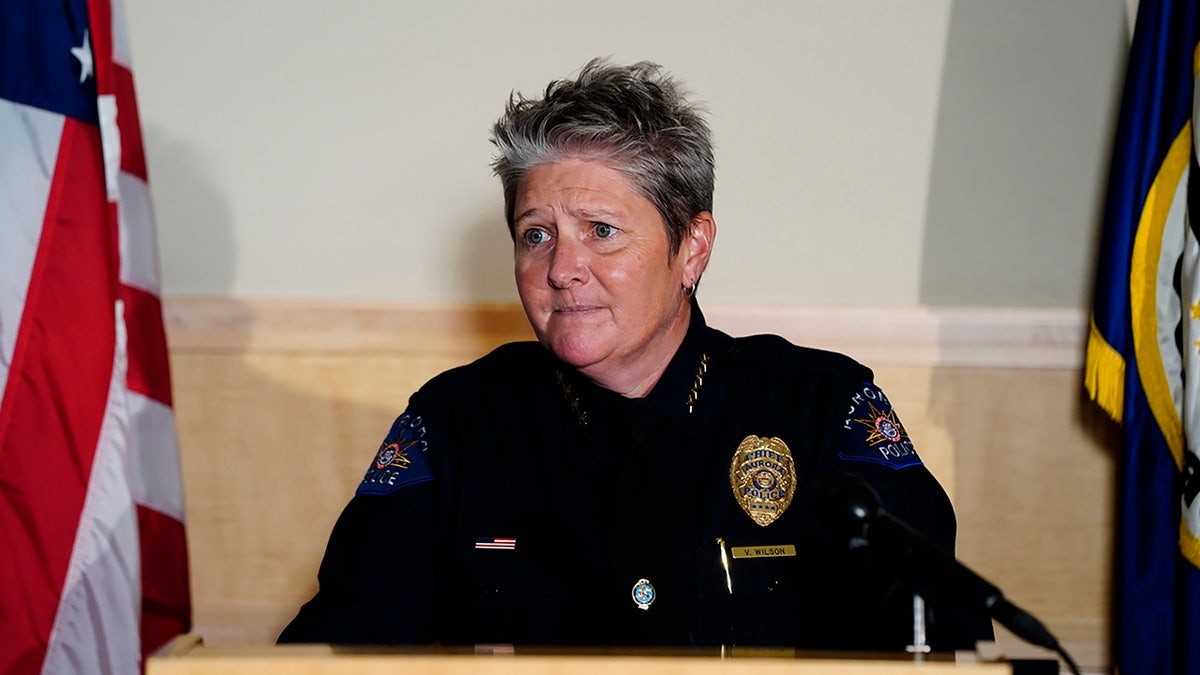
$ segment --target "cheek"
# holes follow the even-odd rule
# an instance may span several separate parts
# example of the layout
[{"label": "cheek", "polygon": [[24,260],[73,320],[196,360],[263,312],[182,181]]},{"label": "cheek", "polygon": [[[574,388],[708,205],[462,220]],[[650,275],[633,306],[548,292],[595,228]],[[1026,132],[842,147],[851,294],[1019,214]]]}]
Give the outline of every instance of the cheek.
[{"label": "cheek", "polygon": [[531,285],[540,277],[544,278],[544,274],[539,274],[540,268],[536,260],[530,256],[517,254],[514,260],[514,277],[519,289],[524,286]]},{"label": "cheek", "polygon": [[619,265],[610,270],[609,277],[613,283],[631,292],[635,292],[641,297],[645,299],[660,297],[671,283],[671,271],[661,259],[648,260],[640,259],[626,265]]},{"label": "cheek", "polygon": [[524,265],[517,263],[514,269],[515,284],[519,298],[531,321],[538,317],[543,317],[548,313],[548,309],[553,297],[553,293],[546,283],[546,273],[535,265]]},{"label": "cheek", "polygon": [[627,267],[620,265],[604,265],[596,274],[596,276],[606,281],[606,285],[616,288],[627,288],[632,286],[635,289],[644,285],[645,279],[635,271],[632,271]]},{"label": "cheek", "polygon": [[523,304],[529,305],[538,295],[539,287],[530,281],[529,279],[519,274],[516,277],[516,285],[519,296]]}]

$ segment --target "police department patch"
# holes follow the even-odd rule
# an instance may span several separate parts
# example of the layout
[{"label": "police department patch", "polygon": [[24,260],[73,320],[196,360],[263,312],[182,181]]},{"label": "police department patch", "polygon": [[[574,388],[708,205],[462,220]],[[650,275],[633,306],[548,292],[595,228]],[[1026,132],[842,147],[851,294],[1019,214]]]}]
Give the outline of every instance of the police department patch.
[{"label": "police department patch", "polygon": [[850,396],[849,408],[843,427],[845,431],[845,442],[839,456],[845,460],[866,461],[885,465],[897,469],[922,464],[907,433],[883,392],[871,382],[866,382]]},{"label": "police department patch", "polygon": [[420,416],[405,412],[394,423],[389,433],[381,445],[355,494],[387,494],[402,487],[432,480],[433,476],[428,461],[423,421]]},{"label": "police department patch", "polygon": [[796,476],[793,458],[787,445],[779,438],[762,438],[750,434],[739,445],[733,457],[730,469],[730,481],[735,499],[746,513],[758,524],[765,527],[773,522],[784,513],[792,501],[796,484]]}]

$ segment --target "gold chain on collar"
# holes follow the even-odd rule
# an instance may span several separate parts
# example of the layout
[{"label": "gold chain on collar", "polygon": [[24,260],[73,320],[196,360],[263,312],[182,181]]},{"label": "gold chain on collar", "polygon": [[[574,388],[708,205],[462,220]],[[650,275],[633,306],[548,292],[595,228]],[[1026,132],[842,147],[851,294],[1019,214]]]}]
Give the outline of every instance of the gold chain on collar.
[{"label": "gold chain on collar", "polygon": [[709,360],[707,354],[702,354],[699,366],[698,366],[691,389],[686,401],[689,414],[693,413],[693,408],[699,397],[700,390],[703,385],[703,376],[707,373],[707,369]]},{"label": "gold chain on collar", "polygon": [[556,381],[564,398],[575,415],[580,426],[587,426],[587,411],[583,409],[579,399],[575,394],[572,385],[568,383],[562,370],[556,370]]}]

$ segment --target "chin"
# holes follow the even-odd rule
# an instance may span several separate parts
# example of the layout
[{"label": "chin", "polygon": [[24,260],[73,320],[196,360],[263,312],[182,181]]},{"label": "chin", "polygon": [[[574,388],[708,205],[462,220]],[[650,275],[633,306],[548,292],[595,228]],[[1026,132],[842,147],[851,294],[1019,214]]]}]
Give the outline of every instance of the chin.
[{"label": "chin", "polygon": [[577,369],[583,369],[599,362],[605,358],[611,351],[606,344],[596,342],[593,336],[582,336],[578,338],[570,336],[557,338],[551,336],[544,342],[559,360]]}]

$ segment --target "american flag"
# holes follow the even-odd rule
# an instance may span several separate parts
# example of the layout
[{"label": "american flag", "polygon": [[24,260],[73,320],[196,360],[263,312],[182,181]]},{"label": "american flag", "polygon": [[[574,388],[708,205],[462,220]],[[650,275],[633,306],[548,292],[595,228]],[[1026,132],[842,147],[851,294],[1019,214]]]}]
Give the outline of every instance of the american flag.
[{"label": "american flag", "polygon": [[191,626],[182,488],[161,306],[156,243],[121,0],[0,0],[0,385],[0,673],[138,673],[144,655]]},{"label": "american flag", "polygon": [[517,540],[513,538],[477,537],[475,544],[475,549],[488,549],[511,550],[515,550]]}]

